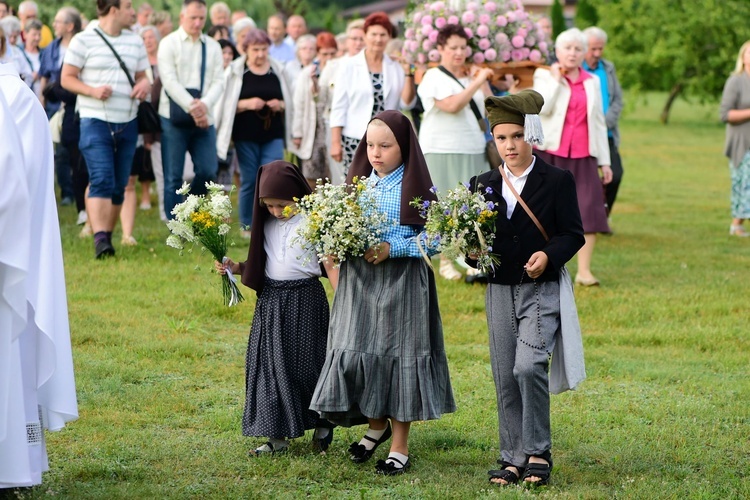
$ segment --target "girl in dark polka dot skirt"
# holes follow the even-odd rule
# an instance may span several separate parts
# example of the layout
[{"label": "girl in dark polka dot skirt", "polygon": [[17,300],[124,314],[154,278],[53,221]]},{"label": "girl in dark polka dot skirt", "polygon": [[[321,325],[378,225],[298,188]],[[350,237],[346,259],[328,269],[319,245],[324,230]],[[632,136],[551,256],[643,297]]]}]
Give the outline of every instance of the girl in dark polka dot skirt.
[{"label": "girl in dark polka dot skirt", "polygon": [[[319,278],[324,272],[315,254],[305,249],[295,239],[302,217],[294,212],[294,199],[310,193],[310,187],[298,168],[291,163],[276,161],[260,167],[257,176],[250,246],[247,261],[238,263],[228,260],[223,264],[216,262],[216,268],[223,273],[228,271],[241,274],[243,284],[255,290],[258,296],[251,328],[246,359],[246,400],[242,424],[243,435],[268,438],[268,442],[254,450],[251,455],[271,454],[286,451],[290,439],[303,436],[305,431],[314,428],[313,448],[325,452],[332,439],[334,426],[309,409],[314,390],[325,359],[329,313],[327,297]],[[337,284],[338,270],[326,263],[325,272],[335,290]]]}]

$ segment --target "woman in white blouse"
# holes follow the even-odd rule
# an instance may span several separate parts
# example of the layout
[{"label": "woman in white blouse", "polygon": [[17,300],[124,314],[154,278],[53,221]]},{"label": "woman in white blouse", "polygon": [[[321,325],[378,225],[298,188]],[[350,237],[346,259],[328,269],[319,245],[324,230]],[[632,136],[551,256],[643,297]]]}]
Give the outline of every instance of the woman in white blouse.
[{"label": "woman in white blouse", "polygon": [[[468,38],[462,25],[448,24],[439,31],[436,45],[441,57],[439,67],[428,70],[419,85],[418,92],[425,110],[420,128],[419,139],[433,182],[440,193],[445,193],[459,184],[489,169],[485,153],[485,137],[481,126],[484,122],[484,98],[492,94],[487,80],[492,77],[493,70],[489,68],[475,68],[472,77],[466,63]],[[441,257],[440,275],[451,280],[461,279],[461,275],[446,258]]]},{"label": "woman in white blouse", "polygon": [[337,161],[343,161],[346,174],[354,154],[371,118],[382,111],[413,107],[416,97],[413,78],[404,68],[385,54],[386,45],[393,35],[394,28],[385,12],[374,12],[367,17],[364,24],[365,38],[365,49],[355,56],[342,60],[334,86],[330,117],[331,137],[330,156]]}]

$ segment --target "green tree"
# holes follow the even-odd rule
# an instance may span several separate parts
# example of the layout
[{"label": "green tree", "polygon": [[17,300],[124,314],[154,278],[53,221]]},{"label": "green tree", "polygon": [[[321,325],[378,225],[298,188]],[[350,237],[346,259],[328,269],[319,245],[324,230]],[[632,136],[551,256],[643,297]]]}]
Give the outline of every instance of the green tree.
[{"label": "green tree", "polygon": [[594,26],[598,24],[598,14],[595,6],[588,0],[578,0],[576,7],[575,22],[575,26],[580,29],[584,29],[590,26]]},{"label": "green tree", "polygon": [[670,92],[661,115],[662,122],[667,123],[671,106],[677,96],[683,94],[703,102],[720,97],[724,83],[732,70],[741,44],[750,38],[750,24],[740,21],[750,18],[750,3],[746,0],[705,0],[698,2],[691,0],[596,0],[600,27],[609,33],[605,56],[616,62],[619,78],[624,88],[639,90],[660,90]]},{"label": "green tree", "polygon": [[553,40],[563,31],[567,29],[565,18],[563,12],[563,8],[559,0],[554,0],[554,1],[551,7],[551,14],[550,16],[552,24],[553,34]]}]

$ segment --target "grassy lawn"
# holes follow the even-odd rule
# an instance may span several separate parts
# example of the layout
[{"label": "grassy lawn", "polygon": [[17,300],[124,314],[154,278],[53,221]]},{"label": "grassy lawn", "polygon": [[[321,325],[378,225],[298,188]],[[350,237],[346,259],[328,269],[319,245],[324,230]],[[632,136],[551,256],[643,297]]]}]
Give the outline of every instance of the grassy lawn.
[{"label": "grassy lawn", "polygon": [[[115,260],[95,262],[91,240],[79,240],[73,207],[60,208],[80,413],[80,419],[60,433],[47,434],[51,466],[41,486],[23,494],[27,497],[94,498],[289,498],[306,496],[328,498],[524,498],[750,498],[750,403],[748,311],[750,241],[729,237],[729,172],[723,152],[724,129],[717,121],[717,107],[677,102],[667,127],[657,123],[664,96],[647,96],[651,99],[631,105],[622,121],[622,153],[626,174],[612,219],[613,237],[600,237],[592,268],[602,282],[601,288],[576,290],[589,377],[579,390],[552,397],[552,417],[555,466],[551,485],[539,492],[489,486],[486,474],[498,457],[497,413],[487,345],[483,286],[438,281],[452,382],[459,411],[438,421],[414,424],[410,445],[413,467],[408,474],[390,479],[374,475],[372,461],[361,467],[350,462],[345,449],[364,432],[364,428],[338,429],[327,456],[312,455],[308,437],[294,441],[289,454],[252,460],[246,453],[263,441],[241,437],[240,422],[244,400],[244,355],[255,296],[248,290],[246,302],[230,310],[222,306],[218,276],[209,273],[212,258],[197,251],[182,255],[163,244],[168,233],[154,211],[139,212],[135,232],[137,248],[119,248]],[[239,238],[230,256],[243,260],[247,249]],[[387,455],[386,447],[375,458]]]}]

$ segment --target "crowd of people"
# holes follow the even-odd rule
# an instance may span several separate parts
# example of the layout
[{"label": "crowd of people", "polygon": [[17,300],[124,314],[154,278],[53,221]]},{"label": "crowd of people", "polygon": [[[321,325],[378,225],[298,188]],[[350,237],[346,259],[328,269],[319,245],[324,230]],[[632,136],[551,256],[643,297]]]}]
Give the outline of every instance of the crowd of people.
[{"label": "crowd of people", "polygon": [[[176,191],[187,180],[193,194],[205,194],[207,181],[239,185],[239,222],[250,245],[247,262],[216,262],[217,271],[237,273],[259,295],[248,347],[246,404],[242,427],[244,435],[269,438],[253,455],[280,453],[311,428],[315,448],[324,452],[332,442],[334,425],[369,424],[364,438],[348,447],[352,462],[366,463],[381,444],[392,438],[390,453],[376,464],[377,473],[402,474],[410,465],[408,439],[411,422],[434,419],[455,410],[433,272],[416,240],[424,221],[409,203],[415,196],[427,201],[463,182],[485,190],[499,215],[495,248],[504,257],[493,274],[485,275],[493,373],[498,393],[502,468],[490,472],[490,482],[503,485],[522,481],[546,485],[552,468],[549,414],[549,356],[565,342],[569,385],[558,390],[574,387],[581,369],[580,335],[564,264],[578,253],[578,286],[599,285],[590,268],[597,233],[610,233],[608,220],[622,175],[617,124],[623,97],[612,63],[602,58],[607,34],[597,28],[566,30],[555,39],[555,58],[534,74],[534,90],[491,88],[492,69],[467,65],[468,34],[460,25],[449,24],[439,30],[436,41],[441,60],[415,83],[415,68],[401,60],[396,28],[384,11],[350,22],[343,34],[308,30],[303,16],[271,15],[262,28],[243,11],[232,12],[224,2],[184,0],[177,20],[143,2],[135,9],[131,0],[96,0],[97,18],[89,22],[72,6],[57,11],[50,31],[38,18],[36,4],[26,1],[0,21],[0,61],[5,74],[18,74],[46,113],[55,144],[54,167],[62,205],[76,205],[82,237],[91,237],[97,260],[116,255],[113,234],[119,220],[122,231],[121,245],[137,245],[135,225],[137,210],[151,211],[151,184],[155,184],[158,216],[166,222],[182,198]],[[306,250],[292,240],[300,219],[288,209],[319,182],[350,183],[354,177],[367,177],[393,226],[364,256],[336,266],[301,263]],[[463,276],[448,259],[441,259],[439,275],[453,281]],[[319,277],[327,275],[337,295],[330,313]],[[57,428],[76,416],[74,396],[59,413]],[[472,255],[459,263],[472,278],[481,274]],[[23,274],[27,270],[0,252],[0,264]],[[31,198],[31,206],[54,195],[51,191]],[[0,417],[8,387],[0,384]],[[7,2],[0,0],[0,16],[11,12]],[[745,120],[730,108],[727,120]],[[0,337],[8,346],[23,336]],[[62,383],[72,387],[72,370]],[[731,232],[745,232],[735,220]]]}]

